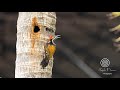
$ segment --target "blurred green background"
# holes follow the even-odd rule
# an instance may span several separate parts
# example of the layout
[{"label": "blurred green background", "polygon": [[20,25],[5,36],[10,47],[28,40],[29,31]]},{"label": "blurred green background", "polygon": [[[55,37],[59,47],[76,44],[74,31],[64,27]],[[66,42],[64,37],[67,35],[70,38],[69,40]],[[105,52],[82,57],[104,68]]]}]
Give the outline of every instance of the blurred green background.
[{"label": "blurred green background", "polygon": [[[53,78],[89,78],[93,77],[97,75],[104,78],[119,78],[120,76],[120,53],[116,51],[116,47],[113,46],[113,41],[111,40],[117,36],[109,31],[109,29],[119,24],[120,22],[120,18],[113,20],[109,20],[107,16],[105,16],[111,12],[56,12],[57,14],[57,29],[56,34],[60,34],[62,38],[56,42],[57,44],[57,50],[55,54],[54,64],[53,71]],[[15,74],[15,70],[16,50],[16,25],[18,16],[18,12],[0,12],[0,77],[7,78],[14,78]],[[102,58],[107,58],[110,60],[110,64],[109,68],[117,70],[114,72],[112,72],[112,75],[103,75],[99,70],[99,68],[101,68],[100,62]]]}]

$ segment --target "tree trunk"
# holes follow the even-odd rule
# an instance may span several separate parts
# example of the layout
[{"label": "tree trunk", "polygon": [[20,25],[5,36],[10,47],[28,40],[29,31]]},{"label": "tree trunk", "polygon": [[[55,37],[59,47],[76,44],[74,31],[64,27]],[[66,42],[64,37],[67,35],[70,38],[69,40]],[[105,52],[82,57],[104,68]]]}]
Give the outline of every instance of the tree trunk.
[{"label": "tree trunk", "polygon": [[45,54],[45,51],[44,46],[47,42],[49,34],[50,35],[55,35],[56,26],[55,28],[56,22],[56,16],[55,12],[19,12],[19,14],[17,24],[17,34],[16,51],[16,59],[15,74],[15,78],[51,78],[52,74],[53,62],[53,57],[50,61],[47,67],[44,70],[40,64],[42,61]]}]

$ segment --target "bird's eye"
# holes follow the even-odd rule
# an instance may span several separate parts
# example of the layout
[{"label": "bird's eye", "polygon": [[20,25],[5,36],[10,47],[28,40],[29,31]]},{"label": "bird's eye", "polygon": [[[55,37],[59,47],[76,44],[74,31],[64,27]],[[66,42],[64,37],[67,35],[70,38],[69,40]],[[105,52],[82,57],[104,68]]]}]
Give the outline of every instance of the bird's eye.
[{"label": "bird's eye", "polygon": [[55,31],[53,29],[47,28],[46,27],[46,31],[49,32],[53,33]]},{"label": "bird's eye", "polygon": [[46,31],[49,31],[48,27],[47,29],[46,27]]},{"label": "bird's eye", "polygon": [[51,29],[51,32],[54,33],[54,31],[55,30]]}]

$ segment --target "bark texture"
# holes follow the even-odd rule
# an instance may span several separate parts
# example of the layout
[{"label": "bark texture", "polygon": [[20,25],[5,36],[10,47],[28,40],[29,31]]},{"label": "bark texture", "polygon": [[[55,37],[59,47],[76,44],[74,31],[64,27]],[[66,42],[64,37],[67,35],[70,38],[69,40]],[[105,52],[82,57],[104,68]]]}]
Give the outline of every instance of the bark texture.
[{"label": "bark texture", "polygon": [[19,12],[19,14],[17,24],[17,34],[16,51],[16,59],[15,74],[15,78],[51,78],[52,74],[53,63],[53,59],[51,59],[47,67],[44,70],[40,64],[42,61],[45,54],[44,46],[47,42],[48,36],[51,35],[55,35],[56,25],[56,16],[55,12]]}]

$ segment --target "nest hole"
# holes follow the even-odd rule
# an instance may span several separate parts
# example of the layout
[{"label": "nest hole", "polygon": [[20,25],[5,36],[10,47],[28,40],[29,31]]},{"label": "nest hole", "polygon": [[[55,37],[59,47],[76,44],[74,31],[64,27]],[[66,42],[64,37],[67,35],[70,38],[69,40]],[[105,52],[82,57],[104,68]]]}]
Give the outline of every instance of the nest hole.
[{"label": "nest hole", "polygon": [[34,26],[34,32],[36,33],[40,31],[40,28],[38,26]]}]

